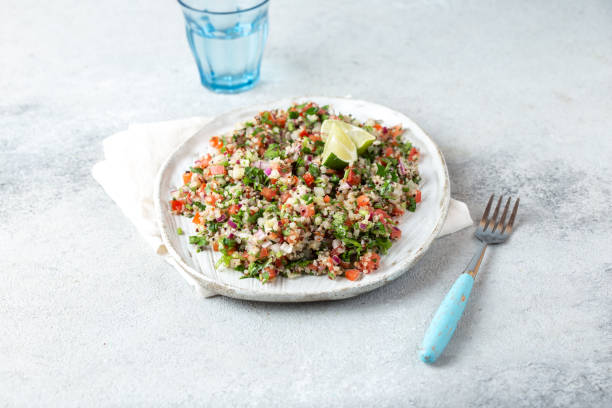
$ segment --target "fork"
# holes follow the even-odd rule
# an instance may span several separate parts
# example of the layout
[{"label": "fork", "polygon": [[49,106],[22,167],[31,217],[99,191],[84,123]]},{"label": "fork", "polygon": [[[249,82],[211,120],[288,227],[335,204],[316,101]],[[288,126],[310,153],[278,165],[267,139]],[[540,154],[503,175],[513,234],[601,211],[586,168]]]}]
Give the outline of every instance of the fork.
[{"label": "fork", "polygon": [[419,353],[422,361],[426,363],[433,363],[442,353],[453,335],[466,306],[474,282],[486,250],[489,245],[505,243],[512,231],[520,200],[516,199],[509,221],[505,225],[505,221],[511,202],[511,196],[507,200],[499,221],[497,220],[503,196],[500,196],[493,214],[489,219],[489,214],[495,195],[491,195],[474,236],[481,241],[481,246],[459,278],[454,283],[436,312],[426,333]]}]

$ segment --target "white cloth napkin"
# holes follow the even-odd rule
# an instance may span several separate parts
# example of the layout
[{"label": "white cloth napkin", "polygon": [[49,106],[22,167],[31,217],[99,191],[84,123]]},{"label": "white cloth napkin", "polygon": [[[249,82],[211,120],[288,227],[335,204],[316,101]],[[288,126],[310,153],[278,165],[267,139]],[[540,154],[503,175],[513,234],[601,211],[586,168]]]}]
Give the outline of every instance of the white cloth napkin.
[{"label": "white cloth napkin", "polygon": [[[184,119],[151,123],[130,125],[127,130],[109,136],[103,142],[105,160],[95,164],[92,170],[93,176],[120,208],[158,255],[171,264],[196,291],[205,298],[217,295],[203,287],[199,279],[184,269],[169,255],[162,241],[154,215],[153,192],[156,175],[162,163],[175,148],[212,119],[205,116]],[[447,218],[438,237],[450,234],[473,224],[466,203],[451,199]]]}]

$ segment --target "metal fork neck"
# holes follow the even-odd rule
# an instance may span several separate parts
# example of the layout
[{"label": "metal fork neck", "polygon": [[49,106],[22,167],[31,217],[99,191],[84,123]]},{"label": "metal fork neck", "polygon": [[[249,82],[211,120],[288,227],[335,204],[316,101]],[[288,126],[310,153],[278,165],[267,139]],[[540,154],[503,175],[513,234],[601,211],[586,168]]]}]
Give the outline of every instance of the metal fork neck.
[{"label": "metal fork neck", "polygon": [[464,273],[471,275],[474,279],[476,277],[486,250],[488,246],[488,244],[484,242],[480,242],[480,247],[466,268]]}]

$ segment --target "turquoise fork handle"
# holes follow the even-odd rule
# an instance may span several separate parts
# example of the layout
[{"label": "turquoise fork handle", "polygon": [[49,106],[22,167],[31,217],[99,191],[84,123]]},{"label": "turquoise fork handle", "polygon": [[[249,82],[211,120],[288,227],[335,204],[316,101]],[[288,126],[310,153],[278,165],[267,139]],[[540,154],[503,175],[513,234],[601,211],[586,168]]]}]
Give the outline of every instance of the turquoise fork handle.
[{"label": "turquoise fork handle", "polygon": [[450,340],[465,309],[474,281],[474,277],[467,273],[462,273],[455,282],[439,307],[425,335],[420,352],[420,357],[423,362],[428,363],[433,363],[442,353]]}]

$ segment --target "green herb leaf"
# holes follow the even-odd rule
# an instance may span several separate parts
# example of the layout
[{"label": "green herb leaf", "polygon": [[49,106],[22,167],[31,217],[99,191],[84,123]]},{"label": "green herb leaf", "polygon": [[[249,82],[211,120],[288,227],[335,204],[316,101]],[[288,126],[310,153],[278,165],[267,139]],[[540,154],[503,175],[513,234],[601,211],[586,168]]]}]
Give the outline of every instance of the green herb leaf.
[{"label": "green herb leaf", "polygon": [[247,220],[248,222],[248,223],[252,224],[256,223],[258,219],[262,216],[264,211],[263,209],[259,209],[257,212],[249,216]]},{"label": "green herb leaf", "polygon": [[378,238],[371,242],[372,246],[376,248],[383,254],[385,254],[392,245],[392,241],[388,238]]},{"label": "green herb leaf", "polygon": [[414,197],[409,197],[408,196],[409,202],[407,206],[407,210],[411,212],[415,212],[416,208],[416,201]]},{"label": "green herb leaf", "polygon": [[215,267],[216,268],[217,268],[222,264],[226,266],[227,267],[229,267],[231,259],[232,259],[230,255],[225,254],[223,255],[222,255],[220,259],[216,262]]},{"label": "green herb leaf", "polygon": [[407,155],[408,154],[412,148],[412,144],[409,142],[407,142],[400,145],[400,149],[402,152],[403,153]]},{"label": "green herb leaf", "polygon": [[313,153],[316,155],[320,155],[323,152],[325,143],[322,141],[318,140],[316,141],[315,142],[315,149]]},{"label": "green herb leaf", "polygon": [[273,159],[281,156],[281,153],[279,149],[279,145],[275,143],[271,144],[271,146],[270,144],[264,154],[264,158],[269,159]]},{"label": "green herb leaf", "polygon": [[205,204],[202,203],[198,201],[194,201],[193,200],[192,205],[203,211],[206,207]]},{"label": "green herb leaf", "polygon": [[217,232],[219,228],[220,223],[218,223],[215,221],[208,221],[207,224],[207,228],[210,233],[213,234]]},{"label": "green herb leaf", "polygon": [[314,164],[310,164],[308,170],[312,176],[317,177],[321,175],[319,167]]},{"label": "green herb leaf", "polygon": [[265,174],[261,169],[253,167],[245,167],[245,174],[242,180],[245,185],[249,185],[259,190],[260,190],[262,186],[265,186],[267,182],[267,178]]},{"label": "green herb leaf", "polygon": [[194,235],[189,237],[189,242],[190,244],[199,246],[199,247],[208,245],[208,240],[204,237],[196,235]]},{"label": "green herb leaf", "polygon": [[313,194],[308,193],[301,196],[302,201],[306,202],[305,203],[305,204],[309,204],[313,202]]},{"label": "green herb leaf", "polygon": [[308,115],[312,115],[316,113],[318,111],[318,107],[314,106],[313,106],[308,109],[307,109],[305,113]]}]

